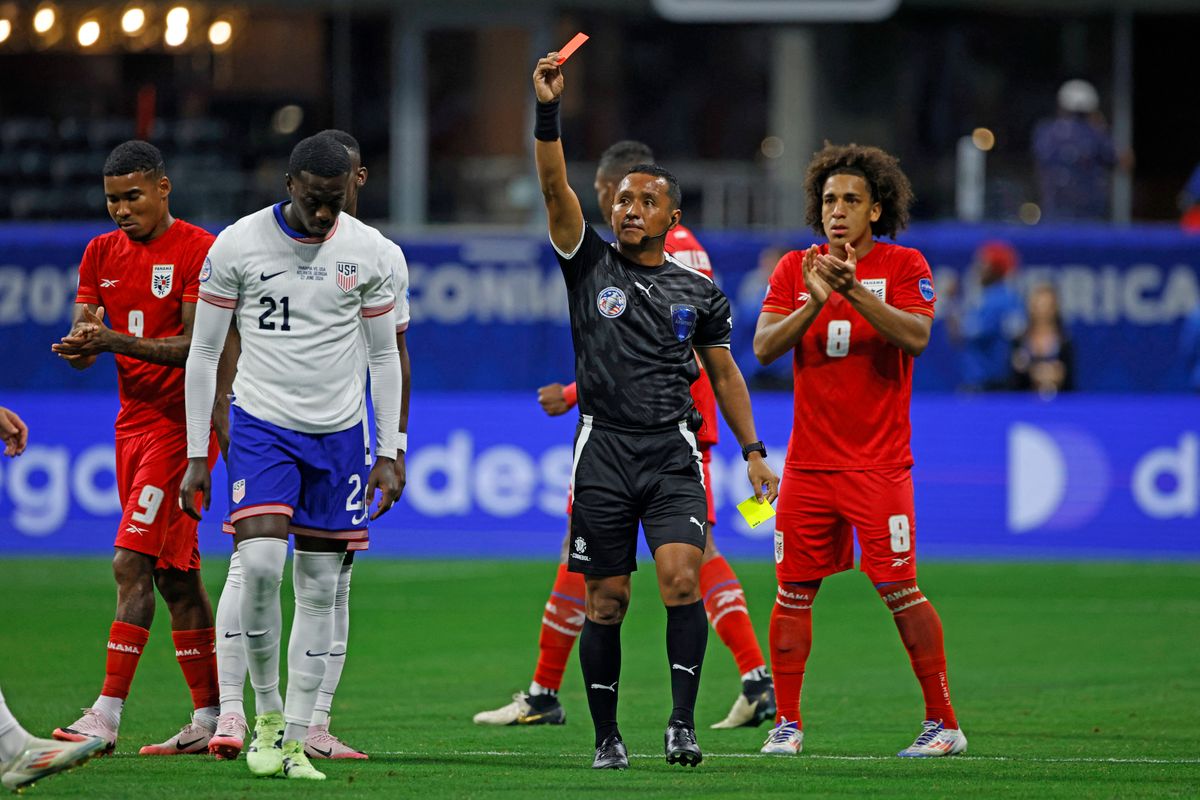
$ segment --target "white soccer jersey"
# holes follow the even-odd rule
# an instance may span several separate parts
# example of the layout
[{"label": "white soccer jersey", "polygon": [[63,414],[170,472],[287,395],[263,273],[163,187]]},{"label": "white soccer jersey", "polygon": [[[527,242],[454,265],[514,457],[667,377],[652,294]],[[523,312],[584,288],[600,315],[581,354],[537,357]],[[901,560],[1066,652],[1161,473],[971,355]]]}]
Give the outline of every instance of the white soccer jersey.
[{"label": "white soccer jersey", "polygon": [[284,228],[277,205],[244,217],[219,234],[201,271],[200,299],[218,306],[234,309],[243,344],[234,386],[235,403],[253,416],[291,430],[317,434],[343,430],[362,420],[366,375],[362,368],[365,352],[359,319],[387,314],[395,305],[394,275],[399,271],[407,275],[400,249],[375,229],[346,214],[339,215],[334,230],[322,242],[294,239]]},{"label": "white soccer jersey", "polygon": [[389,241],[395,252],[392,262],[395,298],[395,309],[394,314],[397,333],[406,331],[410,322],[409,287],[409,277],[406,259],[400,246]]}]

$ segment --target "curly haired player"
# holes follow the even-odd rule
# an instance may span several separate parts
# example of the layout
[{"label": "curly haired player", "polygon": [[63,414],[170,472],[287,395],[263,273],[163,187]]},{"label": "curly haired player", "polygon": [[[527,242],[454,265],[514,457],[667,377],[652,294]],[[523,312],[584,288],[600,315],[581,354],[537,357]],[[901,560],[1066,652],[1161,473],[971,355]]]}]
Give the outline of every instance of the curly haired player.
[{"label": "curly haired player", "polygon": [[770,651],[777,695],[777,723],[761,751],[789,755],[802,750],[801,688],[812,641],[811,605],[824,577],[853,567],[853,528],[862,552],[860,565],[893,615],[925,699],[925,720],[921,734],[899,756],[926,757],[959,754],[968,746],[950,702],[941,620],[916,583],[910,412],[912,362],[928,345],[936,298],[930,268],[918,250],[876,241],[877,236],[893,237],[906,226],[913,193],[895,158],[876,147],[826,145],[811,161],[806,177],[807,221],[828,243],[785,254],[774,271],[757,326],[753,349],[763,365],[794,351],[794,424],[782,481],[775,538],[778,590],[770,628]]}]

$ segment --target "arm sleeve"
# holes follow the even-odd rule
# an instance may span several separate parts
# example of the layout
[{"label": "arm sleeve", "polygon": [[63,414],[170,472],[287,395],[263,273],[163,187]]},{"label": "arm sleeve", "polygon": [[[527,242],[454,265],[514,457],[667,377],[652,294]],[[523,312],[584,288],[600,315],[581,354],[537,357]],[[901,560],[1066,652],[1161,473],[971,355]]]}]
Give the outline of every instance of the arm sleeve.
[{"label": "arm sleeve", "polygon": [[909,258],[898,272],[890,288],[888,303],[898,309],[911,313],[924,315],[933,318],[935,314],[936,295],[930,268],[924,257],[917,250],[909,250]]},{"label": "arm sleeve", "polygon": [[604,248],[608,246],[585,220],[580,241],[571,252],[563,252],[551,241],[554,250],[568,288],[574,288],[582,274],[596,264]]},{"label": "arm sleeve", "polygon": [[399,448],[399,425],[401,405],[402,377],[395,333],[395,317],[390,309],[383,313],[363,319],[363,328],[367,348],[372,400],[375,416],[376,444],[376,456],[395,459]]},{"label": "arm sleeve", "polygon": [[797,308],[798,296],[795,275],[802,267],[803,254],[799,251],[790,251],[782,257],[772,272],[761,310],[765,312],[788,315]]},{"label": "arm sleeve", "polygon": [[100,305],[100,298],[96,267],[99,258],[97,240],[93,239],[88,245],[79,266],[79,283],[75,303],[80,304]]},{"label": "arm sleeve", "polygon": [[698,348],[705,347],[730,347],[732,326],[731,308],[727,297],[714,283],[711,288],[712,294],[708,310],[701,318],[693,339],[693,346]]},{"label": "arm sleeve", "polygon": [[185,368],[185,399],[187,426],[188,458],[206,457],[208,452],[210,426],[216,389],[217,368],[233,312],[231,308],[207,302],[198,303],[189,352]]}]

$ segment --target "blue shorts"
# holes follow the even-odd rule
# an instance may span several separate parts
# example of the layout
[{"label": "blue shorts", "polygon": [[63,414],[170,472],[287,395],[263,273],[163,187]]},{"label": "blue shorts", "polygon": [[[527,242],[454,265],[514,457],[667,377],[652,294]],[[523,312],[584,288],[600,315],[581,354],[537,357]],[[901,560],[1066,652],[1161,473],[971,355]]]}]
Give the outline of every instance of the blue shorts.
[{"label": "blue shorts", "polygon": [[282,514],[291,518],[290,533],[333,539],[360,540],[366,536],[368,509],[364,494],[371,463],[365,423],[335,433],[313,434],[292,431],[258,419],[234,404],[230,414],[230,440],[227,460],[231,522],[265,514]]}]

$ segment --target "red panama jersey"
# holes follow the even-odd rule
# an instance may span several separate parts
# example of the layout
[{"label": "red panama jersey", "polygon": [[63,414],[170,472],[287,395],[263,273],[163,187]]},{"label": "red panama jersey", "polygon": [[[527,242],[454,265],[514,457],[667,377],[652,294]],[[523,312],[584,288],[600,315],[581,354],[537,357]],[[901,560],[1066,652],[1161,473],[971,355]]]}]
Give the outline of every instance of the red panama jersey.
[{"label": "red panama jersey", "polygon": [[[175,336],[183,334],[183,304],[197,302],[200,270],[214,237],[203,229],[177,218],[161,236],[147,243],[135,242],[118,229],[90,240],[80,265],[76,303],[104,306],[109,326],[116,332],[149,339]],[[156,428],[185,426],[184,368],[159,365],[121,355],[115,355],[121,404],[115,425],[117,438],[143,433]]]},{"label": "red panama jersey", "polygon": [[[678,224],[667,236],[664,243],[664,248],[667,254],[684,265],[701,272],[709,278],[713,278],[713,272],[708,255],[690,230]],[[691,384],[691,393],[695,406],[702,416],[703,424],[696,434],[698,445],[711,446],[718,442],[718,430],[717,405],[714,392],[706,372],[702,367],[699,378]]]},{"label": "red panama jersey", "polygon": [[[793,468],[819,470],[859,470],[912,465],[910,407],[913,358],[888,341],[855,310],[844,296],[834,291],[794,350],[794,421],[786,463]],[[884,302],[900,310],[933,317],[936,298],[930,268],[918,250],[876,241],[871,250],[857,261],[857,279]],[[809,298],[803,278],[803,251],[792,251],[783,256],[772,275],[762,311],[786,315],[803,306]],[[821,245],[821,253],[828,253],[828,245]]]}]

